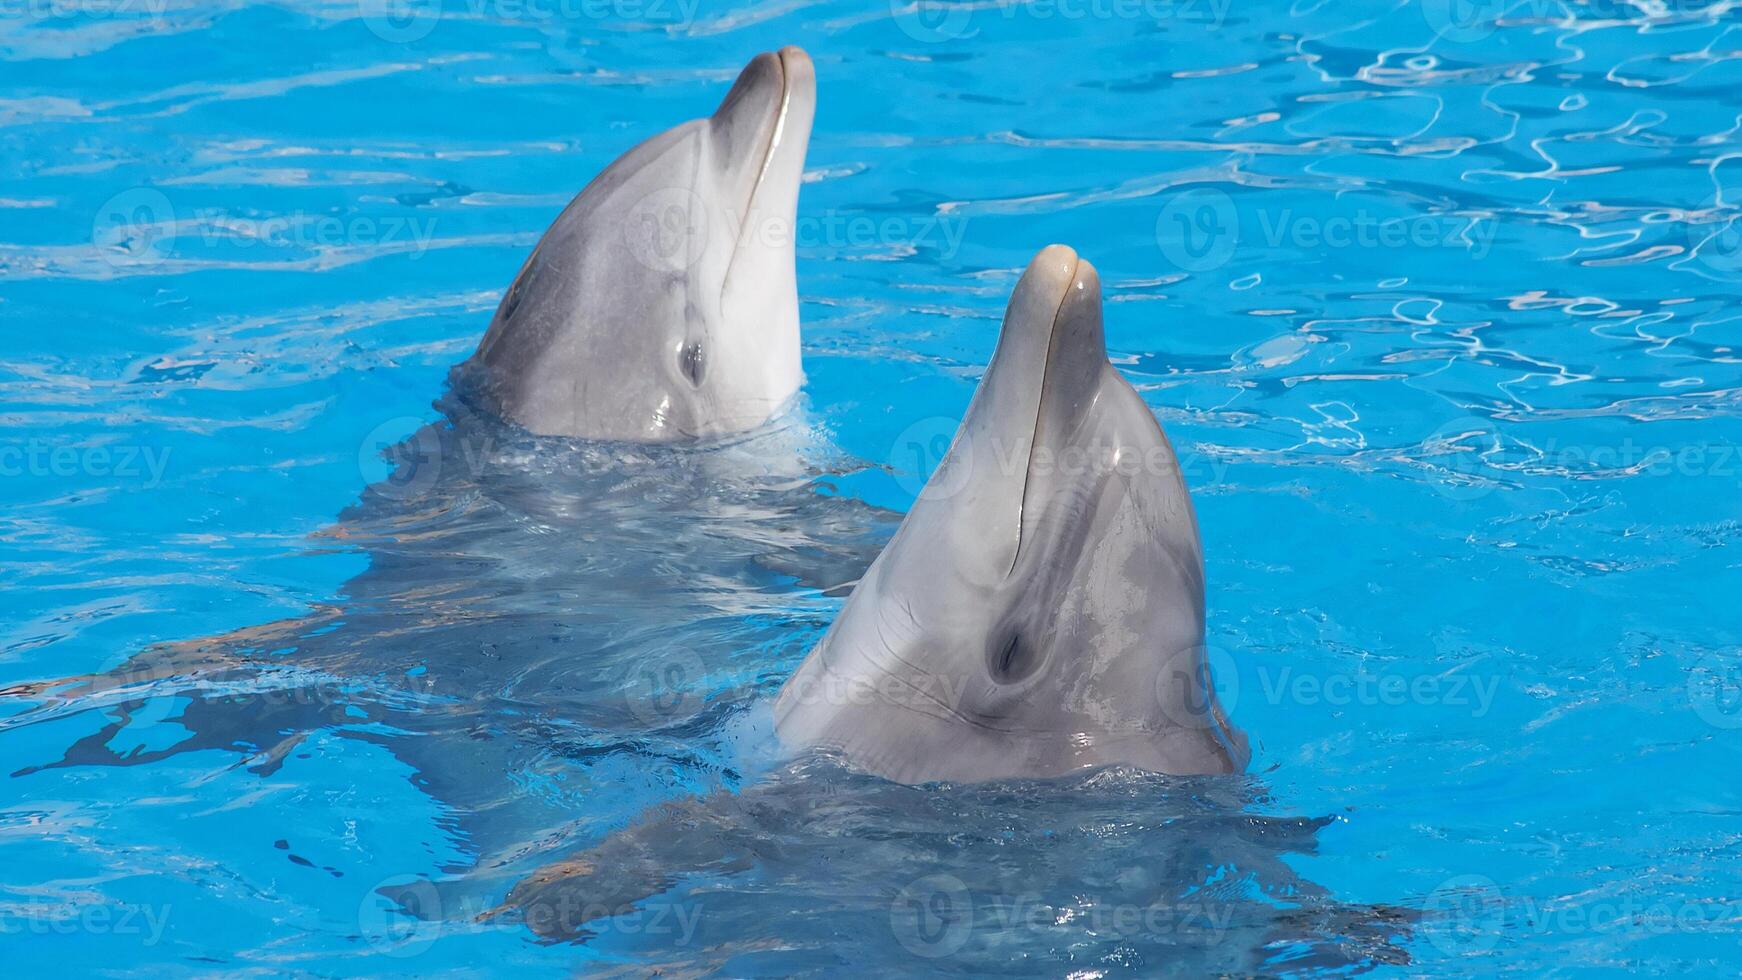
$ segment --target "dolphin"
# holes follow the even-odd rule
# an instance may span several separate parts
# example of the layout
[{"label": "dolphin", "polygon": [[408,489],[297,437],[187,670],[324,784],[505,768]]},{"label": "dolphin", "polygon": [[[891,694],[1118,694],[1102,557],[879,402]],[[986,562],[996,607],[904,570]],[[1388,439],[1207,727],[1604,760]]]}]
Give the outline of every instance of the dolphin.
[{"label": "dolphin", "polygon": [[[455,367],[434,419],[384,454],[393,469],[319,538],[367,557],[368,567],[306,613],[212,637],[154,645],[97,671],[0,687],[1,731],[98,715],[103,723],[12,778],[72,766],[135,766],[213,748],[268,779],[311,737],[338,736],[378,744],[414,770],[418,788],[464,815],[465,835],[481,853],[513,846],[567,812],[538,801],[501,807],[503,781],[557,752],[581,773],[692,719],[657,698],[665,679],[720,667],[739,644],[777,644],[799,617],[791,600],[754,626],[720,627],[792,593],[825,597],[858,576],[894,524],[869,506],[812,490],[826,476],[807,457],[832,453],[798,420],[768,421],[797,391],[801,378],[792,226],[815,103],[814,67],[802,49],[789,47],[752,58],[713,115],[678,126],[635,147],[600,173],[552,223],[506,293],[474,355]],[[175,744],[119,753],[108,745],[117,733],[172,717],[189,735]],[[572,741],[524,712],[513,689],[528,682],[568,704],[558,712]],[[672,737],[669,752],[682,758],[689,749]]]},{"label": "dolphin", "polygon": [[814,67],[803,49],[790,46],[752,58],[712,116],[684,123],[635,146],[600,173],[559,215],[520,269],[473,356],[454,370],[455,387],[474,403],[539,435],[656,442],[722,435],[754,428],[768,419],[797,393],[801,379],[793,233],[797,198],[815,106]]},{"label": "dolphin", "polygon": [[1119,765],[1171,775],[1230,773],[1244,769],[1250,756],[1245,737],[1228,722],[1213,693],[1204,648],[1204,569],[1195,514],[1172,447],[1148,406],[1106,358],[1098,272],[1068,247],[1054,244],[1034,257],[1012,293],[995,353],[950,448],[892,539],[857,585],[829,630],[782,689],[774,708],[776,731],[786,746],[831,748],[855,767],[903,783],[1054,777],[1079,769]]},{"label": "dolphin", "polygon": [[[734,939],[770,919],[810,922],[840,962],[889,957],[887,945],[842,954],[837,945],[881,936],[881,917],[920,963],[972,972],[1059,955],[1047,938],[997,925],[1021,906],[1140,909],[1149,925],[1121,949],[1146,965],[1190,963],[1186,972],[1263,972],[1274,949],[1299,950],[1303,962],[1350,971],[1409,961],[1391,937],[1407,934],[1416,917],[1406,909],[1345,903],[1293,872],[1284,855],[1312,852],[1322,819],[1257,814],[1268,794],[1245,770],[1249,745],[1216,702],[1204,645],[1204,567],[1195,514],[1172,447],[1148,406],[1106,358],[1097,271],[1067,247],[1051,245],[1032,260],[1011,296],[997,349],[949,450],[915,504],[804,660],[740,741],[774,737],[773,769],[742,774],[743,784],[654,806],[632,823],[523,877],[478,923],[518,920],[544,941],[597,941],[614,952],[612,919],[626,930],[666,918],[697,923],[683,938],[684,963],[735,972],[764,950]],[[912,971],[917,960],[895,954],[886,972]],[[1102,834],[1109,825],[1128,833],[1115,843]]]}]

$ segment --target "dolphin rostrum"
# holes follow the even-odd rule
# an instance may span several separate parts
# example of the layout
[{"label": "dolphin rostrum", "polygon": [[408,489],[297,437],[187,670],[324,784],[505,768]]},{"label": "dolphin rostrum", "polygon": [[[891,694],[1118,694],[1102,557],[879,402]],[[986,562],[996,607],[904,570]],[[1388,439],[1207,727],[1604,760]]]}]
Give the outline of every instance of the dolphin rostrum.
[{"label": "dolphin rostrum", "polygon": [[549,228],[509,288],[475,354],[456,369],[455,383],[471,400],[537,434],[640,441],[663,441],[731,433],[755,427],[779,410],[798,390],[801,374],[793,241],[797,197],[815,105],[814,68],[803,50],[791,46],[752,58],[712,116],[685,123],[642,142],[611,164],[580,192]]},{"label": "dolphin rostrum", "polygon": [[853,591],[830,629],[782,690],[774,708],[778,735],[787,746],[834,749],[856,768],[905,783],[1050,777],[1085,768],[1119,765],[1175,775],[1239,772],[1250,758],[1245,738],[1227,721],[1209,683],[1204,640],[1204,570],[1194,511],[1172,447],[1143,399],[1107,360],[1097,271],[1067,247],[1054,245],[1035,256],[1013,291],[995,353],[948,452],[894,536]]}]

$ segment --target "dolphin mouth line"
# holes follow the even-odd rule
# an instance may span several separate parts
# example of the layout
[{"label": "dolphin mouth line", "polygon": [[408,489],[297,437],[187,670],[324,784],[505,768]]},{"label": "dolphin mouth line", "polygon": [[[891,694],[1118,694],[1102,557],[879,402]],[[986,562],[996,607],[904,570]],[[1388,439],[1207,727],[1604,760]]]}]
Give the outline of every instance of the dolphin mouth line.
[{"label": "dolphin mouth line", "polygon": [[1028,508],[1030,484],[1033,476],[1034,454],[1048,394],[1048,382],[1051,372],[1059,327],[1059,318],[1075,284],[1081,261],[1080,256],[1073,256],[1070,273],[1051,320],[1042,368],[1038,398],[1027,444],[1022,491],[1018,506],[1016,525],[1016,546],[1013,550],[1010,566],[1005,573],[1006,578],[1013,574],[1021,558],[1023,545],[1023,529]]},{"label": "dolphin mouth line", "polygon": [[784,48],[774,53],[781,75],[781,94],[773,128],[764,147],[756,178],[749,191],[740,217],[741,225],[732,244],[732,251],[727,263],[727,274],[722,278],[721,295],[725,293],[738,257],[748,235],[755,233],[753,217],[758,194],[766,184],[775,153],[782,143],[790,110],[792,95],[792,75]]},{"label": "dolphin mouth line", "polygon": [[776,59],[781,71],[781,97],[775,123],[763,152],[757,178],[752,187],[746,210],[754,206],[756,194],[765,183],[775,150],[781,143],[785,130],[792,97],[792,74],[787,62],[787,55],[784,48],[776,52]]}]

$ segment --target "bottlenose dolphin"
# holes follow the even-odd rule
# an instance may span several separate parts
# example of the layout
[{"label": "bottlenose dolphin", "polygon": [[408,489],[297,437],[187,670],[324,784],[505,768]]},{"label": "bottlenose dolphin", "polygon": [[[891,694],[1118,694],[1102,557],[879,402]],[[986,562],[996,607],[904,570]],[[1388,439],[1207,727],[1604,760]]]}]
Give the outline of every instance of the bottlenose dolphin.
[{"label": "bottlenose dolphin", "polygon": [[1243,770],[1249,755],[1245,740],[1226,720],[1210,687],[1204,648],[1204,571],[1194,511],[1171,446],[1149,408],[1105,355],[1098,274],[1069,248],[1055,244],[1036,255],[1012,293],[995,354],[948,452],[893,538],[858,584],[827,634],[784,687],[774,709],[778,733],[787,745],[835,748],[857,767],[899,782],[1046,777],[1084,768],[1118,765],[1181,776]]},{"label": "bottlenose dolphin", "polygon": [[[1389,937],[1406,932],[1414,915],[1392,907],[1348,905],[1291,871],[1283,855],[1312,852],[1316,831],[1331,820],[1262,816],[1263,789],[1252,777],[1217,778],[1246,768],[1250,750],[1215,701],[1204,653],[1204,570],[1194,512],[1172,448],[1147,405],[1106,359],[1097,271],[1068,248],[1053,245],[1035,257],[1013,292],[996,352],[949,451],[906,518],[776,699],[766,732],[751,724],[746,741],[777,734],[773,769],[741,775],[743,785],[656,806],[628,826],[523,878],[479,923],[516,919],[547,940],[596,938],[609,944],[612,918],[643,925],[662,916],[693,923],[683,962],[732,972],[759,951],[714,938],[742,935],[759,916],[807,921],[833,945],[869,932],[884,914],[902,947],[972,973],[1023,957],[1050,963],[1058,952],[1045,937],[1010,927],[1013,910],[1072,907],[1079,913],[1110,907],[1139,912],[1147,925],[1120,947],[1150,965],[1191,963],[1186,972],[1259,972],[1280,947],[1331,970],[1408,961]],[[911,970],[916,961],[883,947],[863,950],[890,971]]]},{"label": "bottlenose dolphin", "polygon": [[[800,378],[792,228],[815,101],[813,66],[803,50],[791,46],[752,58],[712,116],[680,125],[640,144],[607,167],[564,209],[523,265],[473,356],[452,371],[452,390],[436,403],[442,415],[385,453],[397,467],[388,479],[370,487],[324,536],[367,550],[371,568],[346,583],[338,600],[300,616],[204,639],[153,646],[109,670],[15,685],[0,696],[29,697],[55,691],[40,708],[6,720],[20,726],[95,708],[118,712],[107,733],[125,728],[145,700],[188,695],[179,717],[193,736],[174,747],[119,759],[105,747],[106,734],[82,740],[42,768],[78,764],[139,764],[201,746],[238,750],[262,773],[272,773],[309,733],[359,717],[383,717],[405,711],[404,686],[415,689],[407,729],[443,723],[424,696],[490,699],[502,684],[500,652],[480,663],[470,651],[516,649],[523,624],[531,636],[571,635],[573,623],[544,601],[478,603],[494,579],[524,580],[497,593],[523,594],[530,579],[583,591],[620,612],[656,595],[665,620],[741,590],[833,589],[854,578],[875,548],[883,517],[851,501],[808,493],[806,452],[819,448],[801,425],[762,425],[796,391]],[[369,644],[408,625],[456,637],[460,652],[447,664],[419,666],[421,651]],[[579,524],[571,539],[596,543],[596,551],[538,559],[525,531]],[[681,562],[663,552],[697,533],[712,542]],[[737,438],[693,446],[652,444],[741,431]],[[612,646],[611,624],[588,622],[594,643]],[[630,668],[606,660],[602,677],[613,684]],[[377,690],[328,691],[362,678]],[[690,593],[663,572],[705,597],[691,607],[677,598]],[[657,651],[640,664],[645,672],[661,668]],[[650,443],[612,445],[546,436]],[[539,639],[521,651],[542,662]],[[449,798],[469,789],[461,777]]]},{"label": "bottlenose dolphin", "polygon": [[[555,769],[577,787],[595,781],[608,790],[622,779],[621,760],[659,758],[674,770],[698,764],[693,728],[733,707],[673,687],[717,683],[764,704],[838,605],[832,597],[862,574],[899,519],[848,496],[818,492],[817,484],[856,467],[790,416],[743,436],[697,444],[623,444],[535,436],[449,398],[442,416],[387,452],[398,467],[312,538],[310,552],[359,555],[368,566],[300,614],[207,637],[152,644],[100,671],[0,685],[0,733],[81,719],[43,755],[9,773],[14,780],[65,767],[145,767],[205,751],[269,780],[314,739],[356,740],[378,746],[408,769],[418,790],[451,808],[476,858],[535,840],[574,819],[573,802],[508,792],[515,774]],[[591,792],[588,808],[626,822],[645,808],[628,793]],[[167,720],[182,737],[141,749],[128,736]],[[470,870],[466,858],[447,871]]]},{"label": "bottlenose dolphin", "polygon": [[[949,450],[891,540],[860,579],[829,629],[782,688],[772,708],[780,748],[803,759],[819,751],[867,774],[904,784],[1045,779],[1111,766],[1171,775],[1226,774],[1246,767],[1247,741],[1225,718],[1209,684],[1204,653],[1204,573],[1195,515],[1172,448],[1148,406],[1107,360],[1098,274],[1069,248],[1054,245],[1035,256],[1012,293],[997,348]],[[757,813],[760,806],[725,795],[704,803],[674,804],[580,857],[540,871],[514,887],[504,908],[520,908],[535,931],[571,935],[589,918],[616,913],[670,885],[671,865],[707,872],[742,868],[756,849],[719,830],[698,839],[673,826],[707,825],[717,810]],[[682,846],[660,843],[665,836],[687,838]],[[756,788],[752,800],[777,790]]]},{"label": "bottlenose dolphin", "polygon": [[640,143],[610,165],[582,190],[548,229],[508,289],[474,356],[454,370],[455,386],[479,404],[537,434],[659,442],[742,431],[763,423],[797,392],[801,379],[794,245],[796,204],[815,103],[814,67],[802,49],[790,46],[752,58],[712,116],[685,123]]}]

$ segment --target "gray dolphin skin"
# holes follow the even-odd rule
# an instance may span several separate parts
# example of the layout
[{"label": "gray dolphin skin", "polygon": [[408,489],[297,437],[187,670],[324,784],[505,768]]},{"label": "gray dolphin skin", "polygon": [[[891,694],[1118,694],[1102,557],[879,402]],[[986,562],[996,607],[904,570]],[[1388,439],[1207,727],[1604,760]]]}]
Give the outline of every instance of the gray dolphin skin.
[{"label": "gray dolphin skin", "polygon": [[1118,765],[1174,775],[1226,773],[1244,769],[1249,757],[1245,737],[1228,723],[1210,687],[1204,648],[1204,571],[1194,510],[1171,446],[1148,406],[1106,359],[1098,273],[1068,247],[1054,245],[1038,253],[1013,291],[994,356],[948,452],[898,531],[859,583],[827,633],[782,690],[774,709],[778,737],[790,748],[819,747],[837,751],[854,767],[903,783],[1054,777],[1078,769]]},{"label": "gray dolphin skin", "polygon": [[455,383],[481,406],[538,434],[615,440],[662,441],[721,435],[753,428],[773,415],[796,394],[801,378],[793,235],[797,198],[815,105],[814,68],[803,50],[791,46],[752,58],[712,116],[684,123],[631,148],[587,185],[548,229],[508,290],[474,356],[455,370]]}]

